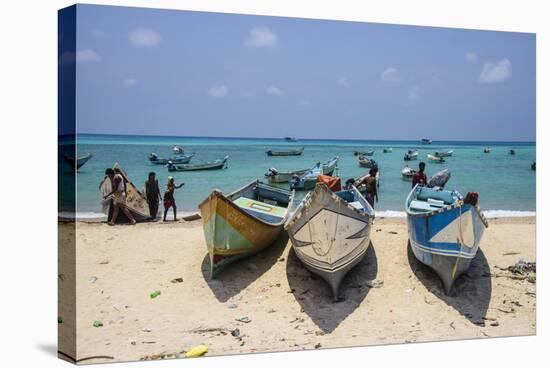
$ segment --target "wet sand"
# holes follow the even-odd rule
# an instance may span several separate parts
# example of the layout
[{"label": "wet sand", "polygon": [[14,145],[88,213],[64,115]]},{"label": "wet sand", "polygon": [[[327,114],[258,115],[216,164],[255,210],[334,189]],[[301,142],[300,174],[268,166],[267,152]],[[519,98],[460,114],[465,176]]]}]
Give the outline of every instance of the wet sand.
[{"label": "wet sand", "polygon": [[[533,335],[536,331],[536,300],[535,283],[503,269],[521,260],[535,261],[535,217],[491,219],[471,269],[456,282],[454,296],[445,296],[438,278],[432,271],[418,262],[408,247],[406,223],[404,219],[376,219],[371,236],[372,243],[364,260],[344,278],[341,289],[342,301],[334,303],[327,285],[304,268],[292,251],[288,238],[284,235],[265,252],[238,262],[222,272],[217,280],[208,280],[208,259],[200,221],[139,224],[135,226],[109,226],[104,223],[76,223],[76,272],[74,276],[66,264],[60,263],[60,295],[70,294],[70,285],[76,281],[76,305],[77,343],[76,352],[64,352],[77,359],[100,356],[81,363],[93,363],[176,357],[198,344],[206,344],[209,349],[207,356],[229,354],[280,351],[523,335]],[[59,324],[60,348],[68,350],[72,326],[70,315],[62,316],[63,323]],[[60,255],[71,255],[71,236],[61,236]],[[70,233],[70,224],[59,223],[61,234]],[[104,326],[94,328],[93,321],[100,321]],[[153,291],[161,291],[156,298],[149,297]],[[70,309],[62,308],[60,313],[70,314]],[[243,317],[249,322],[236,321]]]}]

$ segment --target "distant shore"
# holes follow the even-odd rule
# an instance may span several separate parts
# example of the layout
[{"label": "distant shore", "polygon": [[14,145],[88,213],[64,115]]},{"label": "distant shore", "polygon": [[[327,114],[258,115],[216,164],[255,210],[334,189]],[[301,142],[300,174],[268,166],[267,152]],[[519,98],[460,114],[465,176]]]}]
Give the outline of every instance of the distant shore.
[{"label": "distant shore", "polygon": [[[87,363],[148,359],[172,358],[198,344],[207,344],[210,355],[281,351],[352,346],[536,334],[536,287],[529,280],[516,278],[504,269],[520,260],[535,261],[536,217],[502,218],[491,220],[481,244],[481,248],[469,272],[457,281],[455,296],[445,296],[436,275],[418,262],[407,247],[407,226],[404,218],[376,219],[371,236],[372,244],[364,261],[347,276],[342,285],[343,302],[333,303],[326,284],[308,272],[296,258],[285,235],[264,252],[234,264],[213,281],[207,277],[208,262],[201,221],[144,223],[133,226],[109,226],[104,223],[77,222],[76,266],[77,310],[77,359],[93,356],[109,356],[114,359],[101,358],[86,360]],[[63,274],[68,265],[60,264],[60,294],[67,292],[71,275]],[[60,258],[75,248],[66,237],[60,237]],[[59,328],[60,342],[71,340],[69,324],[60,323]],[[71,232],[74,225],[59,222],[61,233]],[[157,298],[149,297],[154,290],[161,292]],[[94,327],[94,321],[101,321],[102,327]]]}]

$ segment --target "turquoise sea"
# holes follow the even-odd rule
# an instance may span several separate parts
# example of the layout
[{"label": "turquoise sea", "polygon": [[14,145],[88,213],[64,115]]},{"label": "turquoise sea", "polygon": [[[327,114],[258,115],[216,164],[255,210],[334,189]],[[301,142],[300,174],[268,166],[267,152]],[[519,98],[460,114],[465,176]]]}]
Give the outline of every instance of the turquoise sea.
[{"label": "turquoise sea", "polygon": [[[536,173],[531,170],[531,164],[536,158],[536,143],[510,142],[477,142],[435,141],[430,145],[423,145],[418,141],[374,141],[301,139],[297,142],[287,142],[282,139],[134,136],[96,135],[82,134],[77,137],[78,156],[90,152],[94,156],[77,173],[77,216],[81,218],[95,218],[101,216],[98,186],[106,168],[118,162],[138,188],[142,190],[149,171],[155,171],[162,189],[169,175],[174,176],[177,182],[185,182],[185,186],[175,192],[179,212],[195,212],[198,204],[215,188],[228,192],[236,189],[257,178],[263,179],[266,172],[271,166],[281,171],[309,168],[319,161],[325,161],[335,156],[339,157],[337,173],[343,180],[365,174],[369,170],[358,166],[354,151],[375,149],[373,159],[377,161],[380,169],[380,200],[375,207],[378,216],[404,216],[404,201],[412,184],[402,179],[401,170],[405,164],[416,168],[421,160],[426,162],[428,177],[445,168],[451,169],[452,176],[447,185],[447,189],[456,189],[464,194],[469,191],[479,192],[481,206],[489,217],[523,215],[534,215],[536,208]],[[223,170],[169,173],[164,166],[151,164],[146,156],[153,151],[161,157],[172,156],[172,146],[178,144],[187,151],[196,153],[191,163],[214,160],[230,155],[228,168]],[[302,147],[306,148],[302,156],[280,157],[268,157],[264,152],[268,148]],[[430,163],[425,154],[453,149],[455,154],[442,164]],[[419,149],[419,160],[405,162],[402,157],[410,149]],[[60,175],[68,175],[69,168],[60,155],[59,164]],[[383,147],[393,147],[393,153],[383,153]],[[483,148],[489,146],[492,150],[490,154],[483,153]],[[508,155],[509,149],[515,149],[516,155]],[[61,200],[60,212],[65,210]]]}]

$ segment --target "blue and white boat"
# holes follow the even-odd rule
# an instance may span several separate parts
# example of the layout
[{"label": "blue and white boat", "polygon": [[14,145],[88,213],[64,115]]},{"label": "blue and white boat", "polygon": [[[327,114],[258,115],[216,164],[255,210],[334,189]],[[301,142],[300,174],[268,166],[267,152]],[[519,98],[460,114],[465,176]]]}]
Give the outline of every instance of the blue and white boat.
[{"label": "blue and white boat", "polygon": [[477,195],[467,195],[465,199],[459,192],[427,187],[417,186],[412,189],[406,201],[406,209],[408,221],[408,231],[411,248],[416,258],[421,262],[434,270],[442,280],[446,295],[451,292],[454,282],[461,274],[467,271],[478,250],[481,238],[488,223],[477,203]]},{"label": "blue and white boat", "polygon": [[334,157],[334,158],[324,163],[319,162],[313,167],[303,174],[304,175],[294,177],[290,181],[290,189],[301,190],[310,190],[314,189],[317,183],[317,177],[320,175],[332,175],[335,170],[337,166],[338,161],[338,157]]}]

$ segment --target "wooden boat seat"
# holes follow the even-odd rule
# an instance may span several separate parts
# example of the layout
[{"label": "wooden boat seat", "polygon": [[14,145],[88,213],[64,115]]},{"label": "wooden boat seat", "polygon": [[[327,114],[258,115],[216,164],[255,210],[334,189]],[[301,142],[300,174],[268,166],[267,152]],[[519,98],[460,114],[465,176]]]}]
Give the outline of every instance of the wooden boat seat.
[{"label": "wooden boat seat", "polygon": [[436,190],[431,188],[425,187],[421,187],[418,193],[417,199],[423,201],[428,201],[428,199],[436,200],[441,201],[448,205],[452,204],[456,201],[456,197],[453,196],[453,192],[445,190]]},{"label": "wooden boat seat", "polygon": [[248,213],[256,217],[266,221],[275,223],[280,221],[285,215],[288,209],[281,207],[258,201],[245,197],[241,197],[232,202],[241,208]]},{"label": "wooden boat seat", "polygon": [[410,202],[409,208],[412,210],[420,212],[430,212],[436,210],[440,208],[439,206],[433,206],[429,203],[425,201],[414,200]]}]

